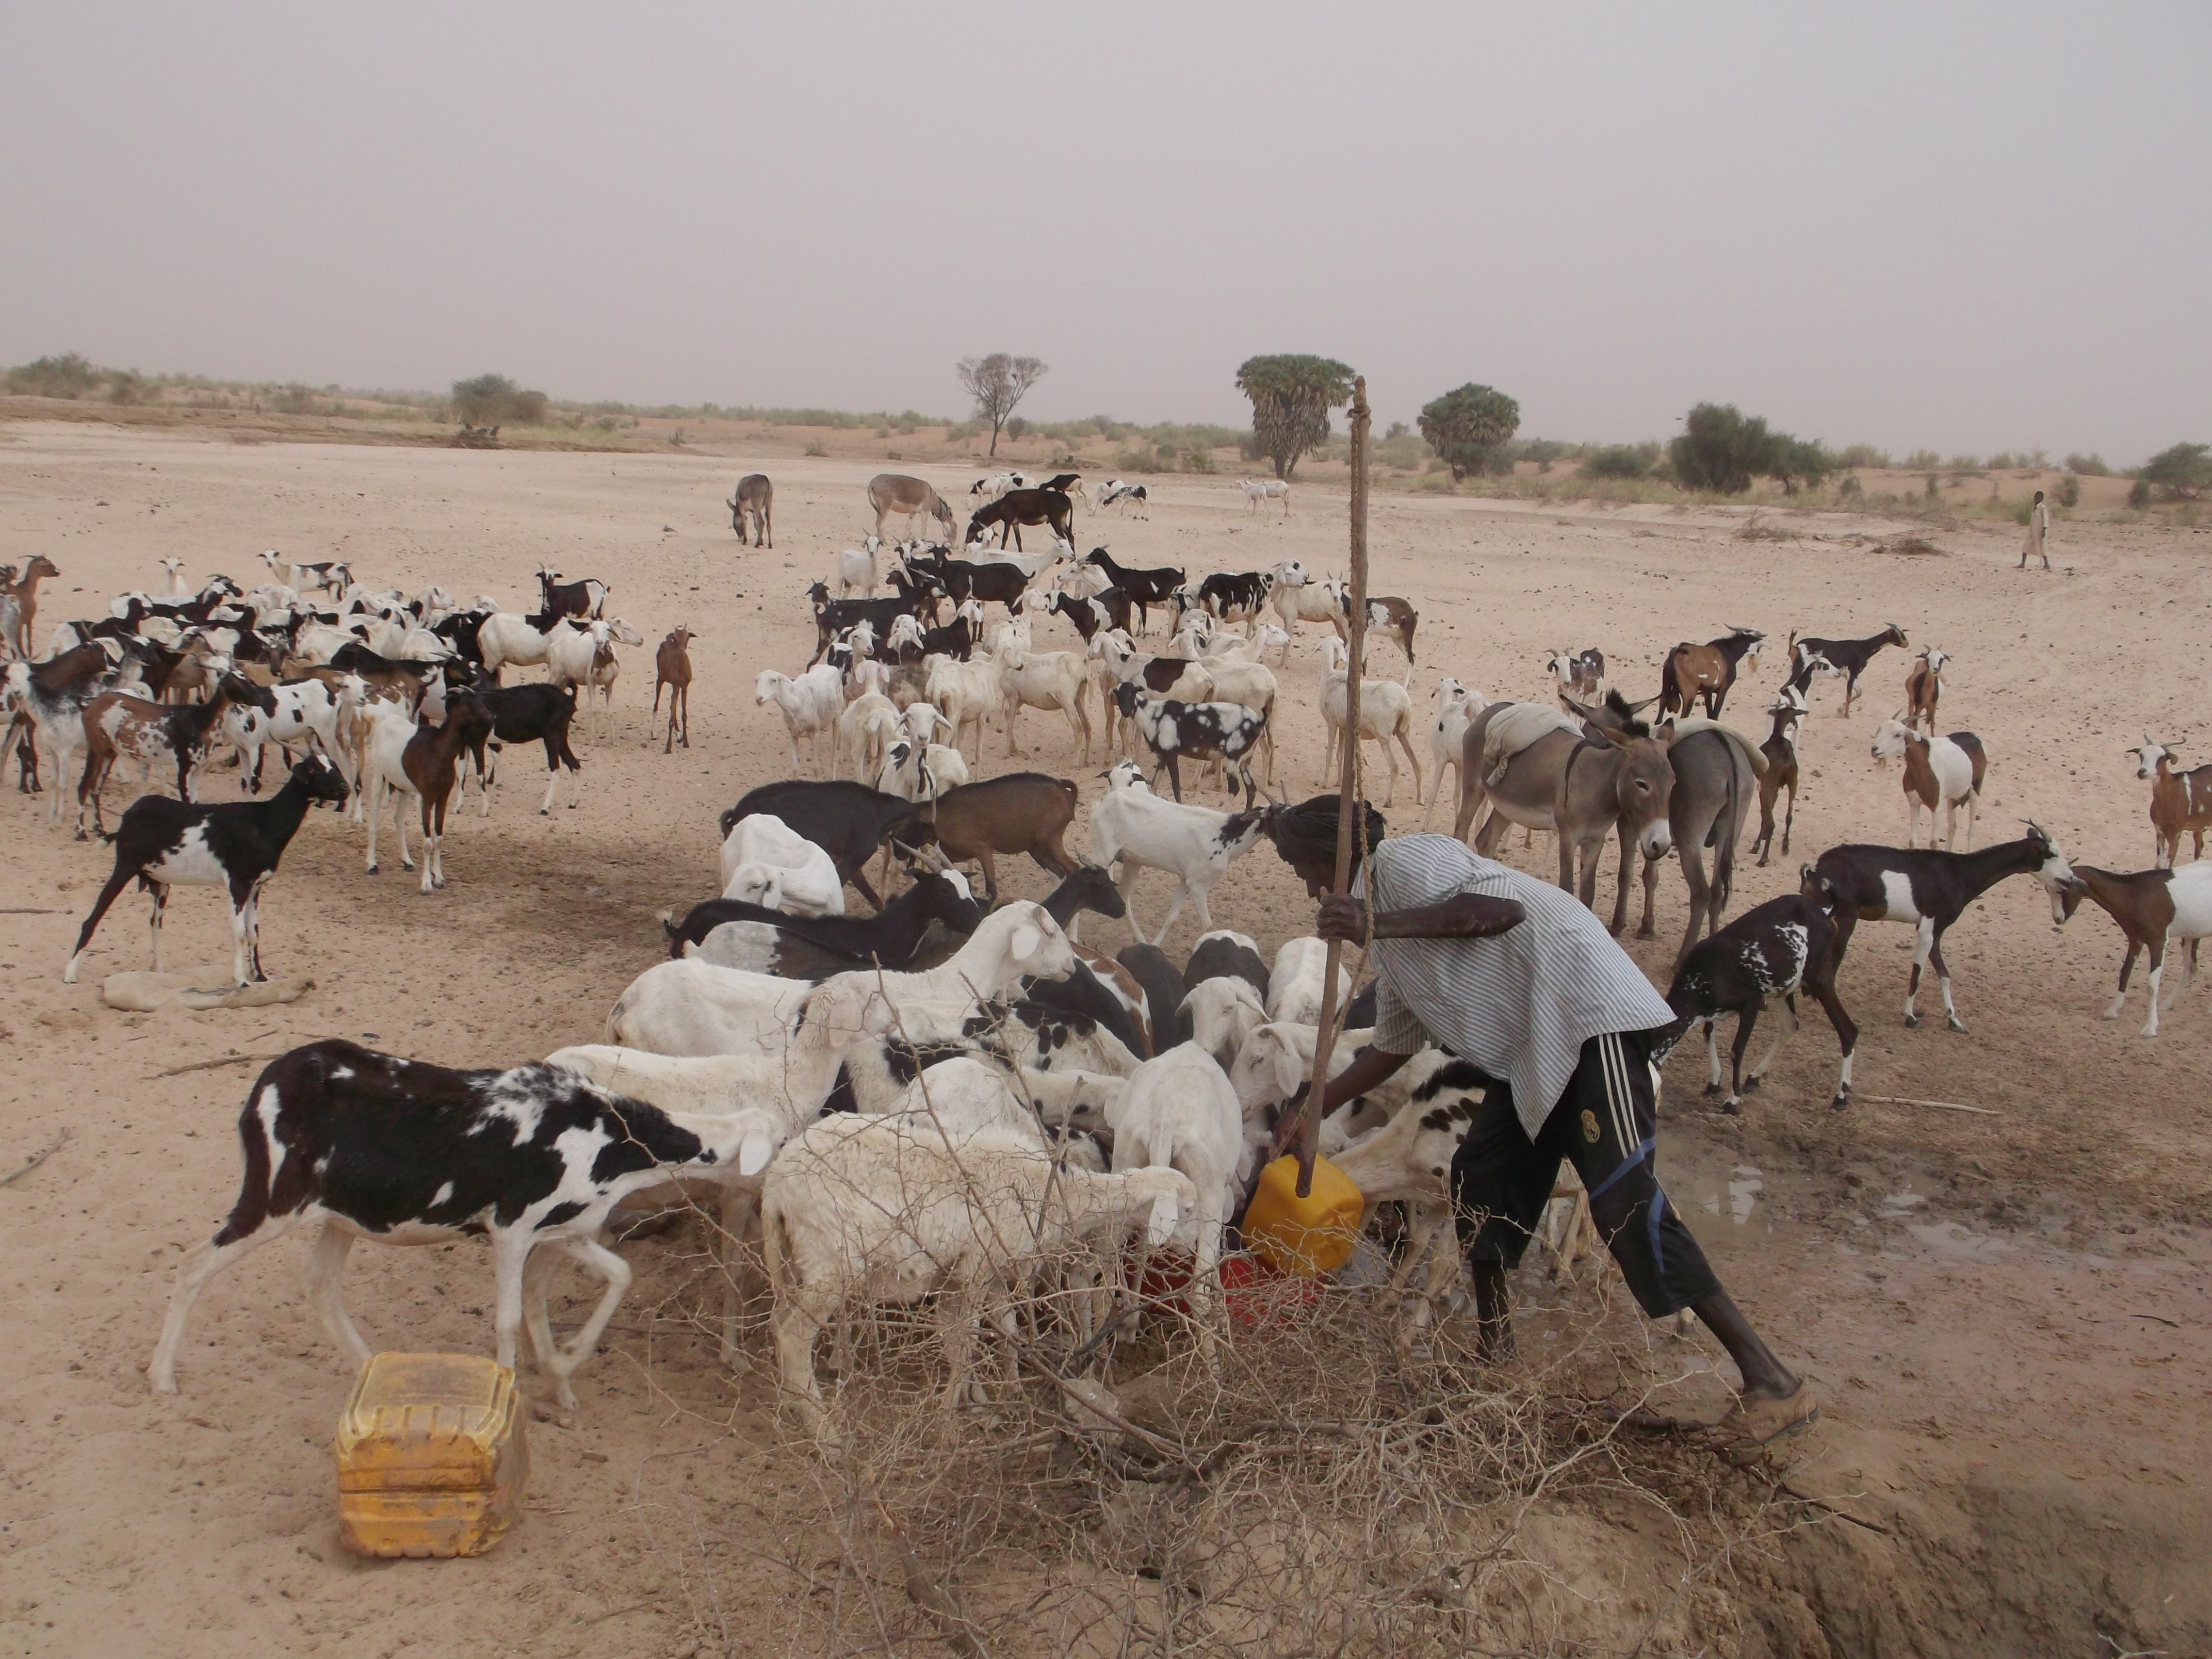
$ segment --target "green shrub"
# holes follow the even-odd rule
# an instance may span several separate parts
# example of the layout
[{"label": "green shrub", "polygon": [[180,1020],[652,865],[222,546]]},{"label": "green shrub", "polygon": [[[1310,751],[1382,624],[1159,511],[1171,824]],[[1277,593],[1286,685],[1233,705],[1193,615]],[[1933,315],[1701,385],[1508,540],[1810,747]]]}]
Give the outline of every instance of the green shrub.
[{"label": "green shrub", "polygon": [[2007,452],[2001,452],[1990,457],[1986,463],[1987,469],[1994,471],[2025,470],[2030,464],[2028,458],[2025,455]]},{"label": "green shrub", "polygon": [[2069,509],[2078,506],[2081,492],[2080,481],[2075,471],[2069,471],[2058,481],[2055,497],[2059,506]]},{"label": "green shrub", "polygon": [[2154,487],[2168,500],[2192,498],[2206,488],[2212,488],[2212,446],[2180,442],[2151,458],[2142,471],[2141,480]]},{"label": "green shrub", "polygon": [[1218,471],[1212,452],[1202,448],[1193,448],[1184,453],[1182,459],[1183,471],[1193,473],[1212,474]]},{"label": "green shrub", "polygon": [[1971,453],[1954,454],[1948,462],[1948,469],[1956,471],[1974,471],[1981,470],[1983,465],[1978,459]]},{"label": "green shrub", "polygon": [[1932,471],[1941,466],[1941,457],[1932,450],[1923,448],[1912,451],[1903,461],[1904,469],[1910,471]]},{"label": "green shrub", "polygon": [[1583,453],[1578,470],[1581,476],[1594,478],[1638,479],[1649,477],[1656,459],[1656,445],[1614,445],[1597,447]]},{"label": "green shrub", "polygon": [[1870,444],[1861,443],[1850,446],[1837,453],[1834,458],[1835,465],[1840,469],[1887,469],[1892,465],[1888,453]]},{"label": "green shrub", "polygon": [[2152,499],[2152,491],[2149,481],[2146,477],[2138,477],[2133,482],[2128,497],[2128,504],[2130,508],[2142,509],[2148,507]]},{"label": "green shrub", "polygon": [[2093,453],[2086,455],[2076,453],[2067,455],[2064,463],[2065,470],[2070,473],[2088,476],[2102,477],[2110,475],[2110,468],[2100,455]]},{"label": "green shrub", "polygon": [[805,456],[817,458],[826,457],[829,453],[825,445],[819,438],[808,441],[805,447],[803,453]]},{"label": "green shrub", "polygon": [[1449,463],[1455,480],[1492,470],[1502,459],[1510,471],[1510,458],[1499,453],[1518,428],[1520,410],[1516,400],[1491,386],[1469,382],[1425,404],[1419,417],[1419,430],[1432,451]]},{"label": "green shrub", "polygon": [[7,371],[7,390],[18,394],[80,400],[93,395],[102,376],[81,354],[70,353],[57,357],[44,357]]},{"label": "green shrub", "polygon": [[1754,477],[1769,472],[1778,463],[1779,434],[1771,432],[1763,417],[1746,416],[1733,405],[1706,404],[1695,406],[1686,418],[1686,432],[1669,445],[1670,468],[1676,481],[1686,488],[1740,495],[1748,490]]},{"label": "green shrub", "polygon": [[549,398],[544,392],[525,389],[501,374],[488,374],[453,383],[451,396],[454,417],[471,425],[543,425],[545,420]]}]

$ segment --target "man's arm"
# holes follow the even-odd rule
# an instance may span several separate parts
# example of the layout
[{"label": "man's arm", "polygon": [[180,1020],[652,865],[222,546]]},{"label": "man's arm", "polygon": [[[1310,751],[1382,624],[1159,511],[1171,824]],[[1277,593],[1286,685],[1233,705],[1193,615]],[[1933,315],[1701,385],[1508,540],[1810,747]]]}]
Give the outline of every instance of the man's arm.
[{"label": "man's arm", "polygon": [[[1372,917],[1372,937],[1409,939],[1467,939],[1492,937],[1509,931],[1525,919],[1525,908],[1518,901],[1463,893],[1432,906],[1379,913]],[[1316,921],[1320,937],[1363,944],[1370,935],[1368,911],[1364,901],[1333,895],[1322,900]]]}]

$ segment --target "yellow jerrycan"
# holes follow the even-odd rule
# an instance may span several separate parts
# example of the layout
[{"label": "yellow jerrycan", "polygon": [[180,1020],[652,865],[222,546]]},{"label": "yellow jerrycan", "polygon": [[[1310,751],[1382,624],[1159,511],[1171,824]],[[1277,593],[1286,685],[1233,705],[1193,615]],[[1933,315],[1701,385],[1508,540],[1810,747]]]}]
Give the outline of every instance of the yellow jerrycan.
[{"label": "yellow jerrycan", "polygon": [[474,1356],[384,1352],[365,1364],[341,1418],[336,1441],[342,1543],[361,1554],[380,1557],[452,1557],[481,1554],[498,1541],[520,1511],[527,1472],[525,1415],[512,1370]]},{"label": "yellow jerrycan", "polygon": [[1337,1269],[1349,1259],[1356,1243],[1364,1207],[1363,1197],[1351,1181],[1325,1158],[1316,1158],[1310,1193],[1303,1200],[1296,1195],[1298,1159],[1287,1154],[1266,1166],[1241,1225],[1245,1244],[1277,1268],[1310,1277]]}]

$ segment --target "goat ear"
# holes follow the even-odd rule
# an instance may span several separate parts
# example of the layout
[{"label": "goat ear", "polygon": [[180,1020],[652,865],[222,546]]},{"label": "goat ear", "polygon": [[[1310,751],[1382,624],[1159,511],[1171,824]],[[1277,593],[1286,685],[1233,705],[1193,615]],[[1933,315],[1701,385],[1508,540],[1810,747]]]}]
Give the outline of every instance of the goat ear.
[{"label": "goat ear", "polygon": [[1042,934],[1039,929],[1029,924],[1024,924],[1017,927],[1012,935],[1010,947],[1012,957],[1018,961],[1025,961],[1036,954],[1042,942]]},{"label": "goat ear", "polygon": [[1164,1193],[1155,1198],[1152,1206],[1147,1225],[1147,1249],[1157,1249],[1166,1244],[1172,1237],[1180,1221],[1180,1206],[1174,1193]]},{"label": "goat ear", "polygon": [[1286,1100],[1296,1093],[1301,1084],[1306,1080],[1304,1066],[1295,1049],[1279,1037],[1273,1058],[1273,1079],[1279,1096]]},{"label": "goat ear", "polygon": [[768,1166],[776,1150],[773,1138],[763,1130],[747,1133],[741,1141],[738,1157],[738,1174],[748,1176],[758,1174]]}]

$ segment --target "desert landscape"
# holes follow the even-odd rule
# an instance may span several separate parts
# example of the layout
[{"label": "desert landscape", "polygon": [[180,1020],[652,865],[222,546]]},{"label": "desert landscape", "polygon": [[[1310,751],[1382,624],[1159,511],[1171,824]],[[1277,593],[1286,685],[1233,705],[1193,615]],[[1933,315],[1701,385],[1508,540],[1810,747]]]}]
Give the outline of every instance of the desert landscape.
[{"label": "desert landscape", "polygon": [[[489,816],[456,811],[435,895],[392,861],[366,874],[362,832],[331,812],[310,814],[260,907],[266,969],[315,981],[296,1003],[201,1012],[118,1013],[100,1000],[104,976],[146,965],[143,900],[126,894],[69,987],[61,970],[111,854],[47,820],[47,798],[0,793],[4,1166],[69,1138],[0,1194],[0,1650],[28,1654],[673,1654],[945,1648],[908,1590],[863,1589],[839,1488],[779,1417],[771,1352],[757,1320],[733,1368],[717,1358],[702,1221],[623,1243],[639,1279],[565,1413],[536,1391],[526,1513],[499,1549],[468,1562],[363,1561],[337,1546],[330,1435],[352,1376],[297,1289],[305,1243],[280,1243],[214,1281],[195,1315],[173,1398],[149,1393],[145,1371],[179,1255],[207,1235],[236,1193],[240,1102],[260,1060],[325,1036],[450,1066],[509,1065],[603,1037],[610,1006],[667,949],[658,919],[718,892],[718,816],[752,787],[793,775],[782,720],[752,696],[757,670],[798,671],[815,646],[805,590],[871,526],[862,490],[885,467],[917,472],[958,502],[984,465],[856,431],[823,443],[692,422],[680,446],[460,450],[258,422],[47,418],[33,409],[0,423],[0,562],[49,557],[37,633],[159,583],[161,558],[252,585],[266,548],[293,560],[344,559],[370,585],[533,607],[539,566],[597,580],[646,646],[624,651],[610,722],[580,716],[580,804],[539,816],[536,750],[512,750]],[[2120,1019],[2102,1021],[2125,942],[2089,903],[2061,929],[2031,880],[1989,890],[1948,936],[1963,1035],[1902,1023],[1911,930],[1863,924],[1839,981],[1862,1033],[1850,1109],[1832,1112],[1835,1040],[1814,1011],[1740,1118],[1711,1110],[1696,1040],[1667,1066],[1658,1169],[1734,1295],[1824,1401],[1820,1425],[1741,1471],[1674,1441],[1618,1452],[1615,1474],[1527,1483],[1516,1495],[1500,1597],[1457,1631],[1461,1651],[1759,1655],[2211,1652],[2211,1300],[2212,987],[2192,982],[2147,1040],[2140,976]],[[1550,700],[1549,654],[1595,645],[1629,696],[1652,696],[1668,647],[1749,624],[1769,639],[1726,714],[1756,744],[1792,633],[1858,637],[1891,623],[1948,653],[1941,726],[1978,732],[1990,757],[1978,842],[2039,823],[2074,861],[2137,871],[2154,851],[2133,747],[2197,734],[2211,529],[2123,514],[2110,489],[2052,529],[2052,571],[2014,569],[2021,532],[2008,518],[1483,496],[1406,488],[1374,496],[1370,586],[1419,609],[1416,714],[1446,674],[1494,699]],[[1557,1284],[1529,1272],[1518,1359],[1489,1386],[1571,1403],[1626,1390],[1711,1419],[1732,1386],[1717,1345],[1649,1323],[1597,1273]],[[1154,475],[1145,512],[1077,514],[1078,546],[1192,574],[1346,565],[1346,474],[1316,465],[1297,478],[1290,512],[1252,508],[1231,474]],[[1833,681],[1814,683],[1791,851],[1757,867],[1744,835],[1730,915],[1798,887],[1799,866],[1835,844],[1902,836],[1899,773],[1870,758],[1872,729],[1900,706],[1911,651],[1877,656],[1848,720]],[[477,1247],[356,1250],[347,1303],[375,1346],[489,1352],[490,1270]],[[1133,1651],[1122,1625],[1023,1612],[1028,1580],[987,1540],[951,1563],[991,1651]],[[1312,902],[1264,844],[1213,889],[1214,921],[1274,948],[1313,929]],[[1308,626],[1281,669],[1274,793],[1297,799],[1322,786],[1319,634]],[[1071,850],[1104,786],[1055,715],[987,731],[978,777],[1024,767],[1074,780],[1082,797]],[[694,630],[690,747],[665,755],[651,703],[653,642],[680,623]],[[228,964],[227,916],[209,889],[179,888],[167,912],[171,964]],[[1687,909],[1673,860],[1661,870],[1656,937],[1622,942],[1663,991]],[[776,481],[775,548],[739,546],[726,503],[740,473]],[[1451,827],[1421,740],[1423,805],[1401,783],[1391,830]],[[1182,1646],[1237,1648],[1233,1622],[1184,1628]],[[1510,836],[1501,855],[1549,879],[1552,854]],[[1006,894],[1041,899],[1050,878],[1007,860]],[[1175,1596],[1158,1572],[1130,1574],[1122,1601]],[[1146,874],[1136,909],[1157,926],[1170,884]],[[1187,907],[1165,943],[1178,962],[1201,930]],[[1085,940],[1112,951],[1127,925],[1091,917]],[[1369,673],[1396,678],[1407,665],[1377,638]],[[589,1299],[570,1275],[555,1317],[579,1319]],[[1038,624],[1039,648],[1080,645],[1056,619]],[[1307,1633],[1238,1650],[1326,1651]],[[129,767],[108,791],[109,823],[136,791]],[[236,799],[236,774],[215,769],[206,798]]]}]

